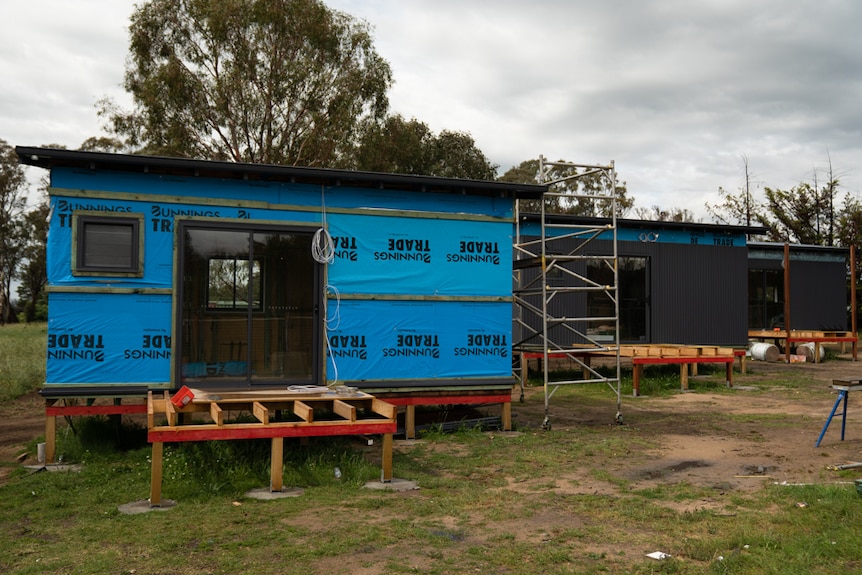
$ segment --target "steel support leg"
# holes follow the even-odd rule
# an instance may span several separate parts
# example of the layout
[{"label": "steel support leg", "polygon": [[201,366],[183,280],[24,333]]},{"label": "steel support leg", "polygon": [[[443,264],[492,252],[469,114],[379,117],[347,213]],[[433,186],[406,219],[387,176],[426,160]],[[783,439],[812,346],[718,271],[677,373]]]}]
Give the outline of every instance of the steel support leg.
[{"label": "steel support leg", "polygon": [[841,440],[844,440],[846,425],[846,419],[848,396],[849,395],[847,390],[841,390],[835,403],[825,423],[816,443],[815,447],[819,447],[822,440],[832,420],[839,405],[843,401],[842,423],[841,434]]}]

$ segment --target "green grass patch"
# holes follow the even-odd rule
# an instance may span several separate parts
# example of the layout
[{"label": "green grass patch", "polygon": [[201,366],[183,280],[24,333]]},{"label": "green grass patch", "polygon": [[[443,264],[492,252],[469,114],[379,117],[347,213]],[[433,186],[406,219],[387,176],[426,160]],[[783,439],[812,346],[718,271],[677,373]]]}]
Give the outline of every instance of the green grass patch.
[{"label": "green grass patch", "polygon": [[[104,437],[116,432],[106,418],[78,425],[78,434],[64,435],[59,448],[82,458],[80,473],[34,472],[12,476],[0,489],[0,570],[11,573],[57,572],[62,573],[285,573],[342,572],[364,569],[375,572],[444,574],[479,571],[518,574],[537,573],[827,573],[858,570],[862,547],[857,527],[862,519],[862,500],[851,486],[774,486],[725,498],[718,510],[676,511],[674,506],[719,497],[718,491],[682,483],[662,483],[647,489],[631,489],[631,482],[603,468],[615,464],[644,462],[640,454],[650,443],[649,431],[577,428],[550,432],[535,431],[509,435],[469,430],[435,435],[395,451],[395,475],[417,480],[422,490],[404,494],[366,490],[362,483],[379,476],[379,466],[369,459],[375,452],[348,439],[327,438],[285,448],[285,485],[305,487],[301,497],[265,502],[243,499],[245,490],[268,485],[269,444],[265,441],[205,442],[165,446],[163,495],[180,503],[170,511],[134,516],[120,515],[117,506],[145,498],[149,491],[149,448],[137,446],[120,452]],[[593,478],[616,488],[615,494],[576,493],[576,478]],[[673,557],[660,563],[632,553],[632,549],[662,550]],[[124,426],[120,432],[135,437],[135,426]]]},{"label": "green grass patch", "polygon": [[14,399],[41,387],[45,380],[46,349],[47,343],[47,323],[23,323],[0,326],[0,401]]},{"label": "green grass patch", "polygon": [[[860,470],[839,472],[846,484],[789,486],[765,483],[752,491],[697,486],[669,475],[644,484],[633,478],[632,469],[650,468],[650,453],[666,430],[679,426],[734,438],[756,439],[773,429],[793,425],[797,416],[663,412],[658,401],[643,398],[641,419],[629,425],[570,424],[548,432],[523,426],[514,434],[463,428],[448,434],[432,427],[420,440],[395,446],[394,476],[417,481],[418,491],[389,492],[364,489],[365,482],[380,478],[379,444],[370,447],[352,438],[323,438],[285,443],[284,485],[305,488],[302,496],[271,501],[245,499],[244,492],[269,485],[270,442],[253,440],[170,444],[165,446],[162,493],[179,504],[168,511],[137,515],[121,515],[118,506],[147,498],[150,488],[150,452],[142,427],[124,418],[78,418],[58,431],[57,453],[68,463],[82,463],[80,472],[63,473],[19,468],[0,482],[0,573],[169,573],[181,575],[205,573],[305,574],[354,572],[440,575],[456,573],[561,574],[581,573],[688,574],[718,573],[819,574],[862,571],[862,500],[851,483]],[[554,412],[582,413],[614,406],[605,383],[561,387],[552,400]],[[772,378],[755,371],[743,380],[767,392],[807,400],[811,384],[790,372]],[[641,391],[659,397],[679,393],[678,367],[647,368]],[[693,390],[723,391],[723,369],[710,372],[702,367]],[[671,558],[659,562],[643,556],[645,550],[669,552]],[[45,350],[37,350],[39,365]]]}]

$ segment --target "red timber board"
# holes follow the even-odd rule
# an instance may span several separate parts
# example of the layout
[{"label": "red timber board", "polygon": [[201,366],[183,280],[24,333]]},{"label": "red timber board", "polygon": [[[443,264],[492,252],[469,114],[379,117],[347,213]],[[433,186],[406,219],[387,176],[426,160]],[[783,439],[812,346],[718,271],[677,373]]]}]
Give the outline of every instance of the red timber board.
[{"label": "red timber board", "polygon": [[166,428],[155,427],[148,431],[148,443],[159,442],[167,443],[174,442],[271,438],[276,437],[308,437],[375,434],[394,434],[397,430],[397,422],[373,423],[364,423],[358,422],[354,424],[309,424],[305,423],[281,425],[239,424],[201,429],[191,425]]},{"label": "red timber board", "polygon": [[140,414],[147,414],[147,406],[144,402],[143,404],[109,405],[94,405],[90,406],[82,405],[58,406],[46,406],[46,416],[70,416],[111,415]]},{"label": "red timber board", "polygon": [[388,403],[401,406],[416,405],[449,405],[497,403],[511,403],[511,393],[507,394],[491,395],[467,395],[445,396],[419,397],[415,396],[401,397],[388,397],[382,400]]},{"label": "red timber board", "polygon": [[731,356],[715,356],[693,357],[635,357],[631,358],[633,364],[680,364],[703,363],[734,363],[736,355]]}]

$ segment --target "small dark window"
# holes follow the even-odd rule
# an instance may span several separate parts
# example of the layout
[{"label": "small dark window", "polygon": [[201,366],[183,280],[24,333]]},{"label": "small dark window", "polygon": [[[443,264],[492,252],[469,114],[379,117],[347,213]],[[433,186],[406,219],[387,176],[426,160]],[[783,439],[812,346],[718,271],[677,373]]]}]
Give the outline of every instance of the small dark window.
[{"label": "small dark window", "polygon": [[75,273],[98,275],[108,275],[123,274],[142,275],[141,254],[141,228],[140,217],[127,217],[80,215],[75,219],[76,260],[73,266]]}]

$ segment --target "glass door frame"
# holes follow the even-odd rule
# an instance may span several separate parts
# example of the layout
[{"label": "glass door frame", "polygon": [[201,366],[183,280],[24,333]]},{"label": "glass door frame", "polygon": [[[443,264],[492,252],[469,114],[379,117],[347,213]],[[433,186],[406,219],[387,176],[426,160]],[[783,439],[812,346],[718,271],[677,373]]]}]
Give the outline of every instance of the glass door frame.
[{"label": "glass door frame", "polygon": [[[618,294],[621,326],[620,343],[630,343],[634,344],[651,342],[651,256],[645,255],[619,255],[618,260],[632,261],[637,260],[642,262],[643,278],[643,297],[635,300],[643,306],[634,306],[629,305],[633,300],[624,296],[628,295],[624,280],[625,272],[631,270],[623,270],[623,265],[620,261],[618,275],[619,279]],[[622,328],[623,318],[628,313],[642,308],[643,316],[643,334],[636,338],[631,337],[633,335],[630,324],[628,334]]]},{"label": "glass door frame", "polygon": [[[183,368],[184,338],[183,323],[186,318],[184,308],[186,263],[185,258],[185,241],[186,229],[248,233],[251,239],[256,234],[290,234],[307,236],[310,254],[312,235],[319,225],[315,224],[304,225],[298,224],[257,223],[252,221],[218,220],[189,218],[177,220],[175,224],[174,259],[173,321],[174,329],[171,372],[174,386],[178,387],[184,383]],[[317,385],[323,379],[322,311],[324,307],[323,294],[324,276],[324,265],[313,261],[312,313],[311,378],[259,380],[254,379],[249,370],[242,382],[224,382],[217,379],[210,381],[203,380],[192,383],[196,387],[213,389],[231,387],[263,388],[269,386],[282,386],[286,384]],[[247,337],[252,333],[252,319],[256,310],[253,306],[247,313]],[[253,251],[249,256],[251,261],[258,261]]]},{"label": "glass door frame", "polygon": [[748,269],[748,328],[754,330],[771,330],[784,327],[784,303],[785,297],[784,272],[783,268],[777,268],[758,267]]},{"label": "glass door frame", "polygon": [[[618,302],[620,332],[617,336],[620,343],[625,344],[640,344],[650,342],[651,334],[651,257],[647,255],[618,255],[617,259],[619,284],[616,291],[616,295]],[[622,269],[626,261],[636,261],[643,263],[638,269],[643,270],[643,297],[635,300],[642,303],[642,307],[633,307],[627,304],[634,300],[625,297],[630,294],[626,282],[626,275]],[[587,315],[591,317],[614,315],[610,309],[613,304],[612,299],[607,294],[597,291],[590,291],[586,297]],[[613,270],[605,265],[602,261],[593,266],[587,264],[586,273],[590,280],[600,285],[608,285],[613,283]],[[638,334],[637,338],[631,337],[632,326],[623,319],[631,316],[630,312],[642,308],[643,318],[643,334]],[[611,334],[594,336],[596,341],[612,341],[615,337]],[[592,306],[597,305],[607,307],[608,311],[601,311]],[[595,268],[601,271],[598,278],[594,272]]]}]

